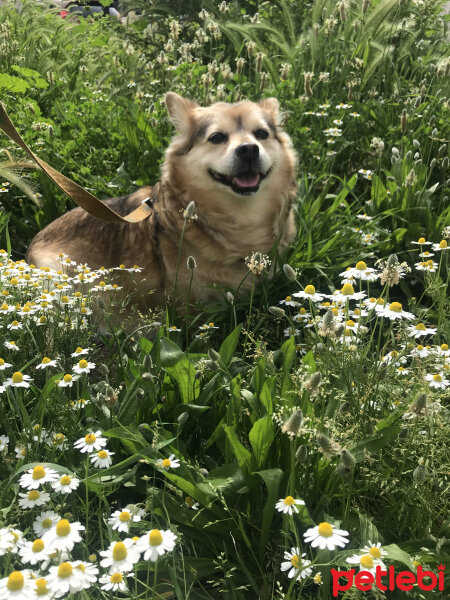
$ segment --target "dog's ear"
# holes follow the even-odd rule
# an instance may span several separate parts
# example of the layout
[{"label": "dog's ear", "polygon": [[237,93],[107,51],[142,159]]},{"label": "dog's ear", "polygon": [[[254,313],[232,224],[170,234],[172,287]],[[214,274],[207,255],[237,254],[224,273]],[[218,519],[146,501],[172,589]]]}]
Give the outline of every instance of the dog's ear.
[{"label": "dog's ear", "polygon": [[270,98],[265,98],[259,101],[259,106],[270,115],[273,119],[277,126],[280,122],[279,103],[277,99],[273,97],[268,97]]},{"label": "dog's ear", "polygon": [[193,110],[197,105],[191,101],[173,92],[168,92],[165,97],[166,106],[171,120],[177,131],[182,134],[186,133],[189,129]]}]

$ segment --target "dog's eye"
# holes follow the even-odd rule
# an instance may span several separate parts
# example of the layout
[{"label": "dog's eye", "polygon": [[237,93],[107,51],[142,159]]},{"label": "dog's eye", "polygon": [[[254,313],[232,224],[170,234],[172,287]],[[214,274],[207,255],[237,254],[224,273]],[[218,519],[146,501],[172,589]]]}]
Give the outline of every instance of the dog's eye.
[{"label": "dog's eye", "polygon": [[226,142],[228,139],[228,135],[225,134],[221,132],[215,132],[210,136],[208,141],[214,144],[220,144]]},{"label": "dog's eye", "polygon": [[268,138],[269,137],[269,133],[267,130],[263,129],[258,129],[254,131],[254,134],[255,138],[263,140]]}]

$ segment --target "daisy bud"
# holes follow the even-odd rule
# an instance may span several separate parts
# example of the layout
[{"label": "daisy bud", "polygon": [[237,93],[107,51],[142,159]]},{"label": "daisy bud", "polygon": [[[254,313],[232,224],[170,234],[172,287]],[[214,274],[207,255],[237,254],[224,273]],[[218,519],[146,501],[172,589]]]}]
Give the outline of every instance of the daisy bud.
[{"label": "daisy bud", "polygon": [[402,133],[405,133],[407,129],[408,116],[405,109],[404,109],[400,118],[401,129]]},{"label": "daisy bud", "polygon": [[296,460],[300,463],[304,463],[306,461],[308,454],[308,450],[306,446],[305,445],[301,445],[297,450],[295,456]]},{"label": "daisy bud", "polygon": [[177,421],[180,426],[184,425],[187,421],[189,417],[189,416],[188,412],[185,411],[178,416]]},{"label": "daisy bud", "polygon": [[343,449],[340,454],[343,465],[348,468],[352,470],[355,465],[355,459],[352,453],[345,449]]},{"label": "daisy bud", "polygon": [[293,281],[296,279],[297,275],[296,271],[288,264],[284,264],[283,266],[283,270],[286,277],[289,281]]},{"label": "daisy bud", "polygon": [[416,483],[420,483],[419,484],[424,482],[427,476],[427,472],[426,468],[423,464],[419,464],[416,468],[413,473],[413,479]]},{"label": "daisy bud", "polygon": [[209,358],[214,361],[218,361],[220,357],[219,353],[213,349],[211,347],[208,351]]},{"label": "daisy bud", "polygon": [[281,308],[276,306],[270,306],[268,310],[275,317],[280,319],[285,317],[285,313],[284,309]]},{"label": "daisy bud", "polygon": [[434,139],[435,136],[436,138],[438,134],[438,130],[435,128],[434,128],[431,134],[431,135]]},{"label": "daisy bud", "polygon": [[429,126],[433,126],[436,120],[436,116],[434,115],[430,118],[429,122]]},{"label": "daisy bud", "polygon": [[144,372],[141,376],[144,381],[148,381],[152,379],[153,379],[153,377],[152,373],[148,372]]},{"label": "daisy bud", "polygon": [[418,96],[415,101],[414,104],[414,108],[418,108],[420,105],[422,101],[422,100],[421,96]]},{"label": "daisy bud", "polygon": [[88,560],[93,563],[95,563],[97,560],[97,555],[95,554],[91,554],[90,556],[89,554]]},{"label": "daisy bud", "polygon": [[229,290],[226,295],[227,301],[231,303],[232,305],[234,302],[234,296]]},{"label": "daisy bud", "polygon": [[435,159],[434,157],[430,163],[430,169],[434,169],[437,163],[436,157]]},{"label": "daisy bud", "polygon": [[447,170],[449,166],[449,159],[450,158],[446,157],[442,160],[442,168],[445,170]]},{"label": "daisy bud", "polygon": [[447,148],[447,144],[442,144],[444,145],[441,145],[438,151],[438,155],[441,155],[445,153]]},{"label": "daisy bud", "polygon": [[186,208],[183,214],[184,219],[185,221],[189,220],[194,217],[193,216],[195,211],[196,206],[194,201],[191,201]]},{"label": "daisy bud", "polygon": [[411,160],[412,156],[412,152],[410,151],[409,151],[405,154],[405,158],[407,161]]},{"label": "daisy bud", "polygon": [[193,256],[189,256],[187,259],[187,265],[188,269],[192,271],[195,270],[196,266],[197,266],[196,263],[195,259]]},{"label": "daisy bud", "polygon": [[151,354],[146,354],[143,361],[143,365],[147,370],[152,368],[153,365],[151,356],[149,355]]},{"label": "daisy bud", "polygon": [[109,370],[107,366],[103,363],[101,363],[98,368],[100,373],[105,377],[107,377],[109,374]]},{"label": "daisy bud", "polygon": [[300,430],[303,422],[303,415],[301,409],[294,411],[289,418],[283,425],[281,429],[283,433],[286,433],[292,435],[299,435]]},{"label": "daisy bud", "polygon": [[348,477],[351,475],[352,469],[344,464],[343,462],[339,462],[336,468],[337,473],[343,478]]},{"label": "daisy bud", "polygon": [[392,147],[392,154],[396,156],[397,157],[399,157],[400,154],[398,148],[394,147]]},{"label": "daisy bud", "polygon": [[204,468],[200,468],[202,469],[199,469],[199,473],[204,477],[208,477],[209,473],[210,472],[206,469]]},{"label": "daisy bud", "polygon": [[319,445],[321,452],[326,456],[328,456],[332,454],[334,450],[334,447],[332,441],[325,435],[321,433],[320,433],[316,435],[316,440]]},{"label": "daisy bud", "polygon": [[204,363],[206,367],[212,371],[217,371],[219,367],[218,366],[216,362],[212,360],[205,360]]},{"label": "daisy bud", "polygon": [[420,148],[420,143],[417,139],[413,139],[413,146],[416,148]]},{"label": "daisy bud", "polygon": [[317,372],[313,373],[309,379],[305,382],[304,387],[310,391],[311,395],[315,395],[318,393],[318,389],[322,381],[322,377],[321,373],[317,371]]},{"label": "daisy bud", "polygon": [[414,403],[412,409],[413,407],[413,410],[416,414],[421,412],[425,409],[426,405],[426,395],[424,394],[420,394]]}]

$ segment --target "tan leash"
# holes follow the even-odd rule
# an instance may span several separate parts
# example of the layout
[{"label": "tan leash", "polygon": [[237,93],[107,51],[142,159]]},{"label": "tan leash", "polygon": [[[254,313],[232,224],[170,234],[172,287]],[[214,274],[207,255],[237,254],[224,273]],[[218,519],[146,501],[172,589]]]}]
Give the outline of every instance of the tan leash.
[{"label": "tan leash", "polygon": [[146,200],[136,209],[124,217],[120,215],[79,185],[57,171],[32,152],[20,135],[16,129],[2,103],[0,103],[0,128],[6,135],[20,146],[40,167],[53,182],[66,194],[82,208],[97,218],[105,221],[114,222],[123,222],[136,223],[142,221],[150,216],[153,212],[151,207]]}]

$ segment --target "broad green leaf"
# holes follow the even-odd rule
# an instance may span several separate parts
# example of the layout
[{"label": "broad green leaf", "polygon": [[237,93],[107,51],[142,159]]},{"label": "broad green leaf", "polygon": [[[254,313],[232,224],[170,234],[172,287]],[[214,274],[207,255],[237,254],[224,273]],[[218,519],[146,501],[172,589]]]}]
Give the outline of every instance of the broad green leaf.
[{"label": "broad green leaf", "polygon": [[239,341],[240,334],[242,329],[242,324],[240,324],[231,332],[223,342],[220,347],[219,351],[220,359],[224,366],[228,366],[233,356]]},{"label": "broad green leaf", "polygon": [[281,369],[282,376],[281,391],[281,395],[283,396],[285,392],[289,390],[292,385],[290,375],[290,369],[294,362],[296,355],[295,340],[293,337],[288,340],[284,342],[281,348],[281,351],[283,355],[283,361]]},{"label": "broad green leaf", "polygon": [[191,403],[198,394],[199,385],[199,381],[195,379],[195,369],[191,363],[187,358],[184,357],[173,366],[166,366],[165,369],[177,386],[183,403]]},{"label": "broad green leaf", "polygon": [[383,546],[383,548],[386,552],[389,559],[397,561],[407,566],[410,570],[414,570],[414,566],[413,564],[412,557],[406,552],[400,548],[395,544],[389,544],[391,545]]},{"label": "broad green leaf", "polygon": [[160,359],[162,367],[172,367],[185,356],[184,352],[182,351],[176,343],[169,339],[161,336],[160,341]]},{"label": "broad green leaf", "polygon": [[259,556],[261,563],[265,553],[265,549],[269,535],[272,522],[275,512],[275,507],[278,497],[278,491],[281,480],[283,476],[283,471],[280,469],[269,469],[254,473],[262,478],[266,486],[268,494],[265,504],[263,512],[259,549]]},{"label": "broad green leaf", "polygon": [[264,383],[261,390],[260,397],[260,401],[261,403],[264,407],[268,416],[271,416],[273,413],[273,408],[272,395],[267,384],[268,383]]},{"label": "broad green leaf", "polygon": [[38,78],[42,76],[39,72],[32,69],[16,65],[12,65],[11,68],[16,72],[25,77]]},{"label": "broad green leaf", "polygon": [[148,442],[139,430],[134,428],[124,426],[120,426],[103,432],[103,436],[104,435],[109,438],[114,438],[124,440],[132,441],[136,447],[135,453],[141,449],[149,446]]},{"label": "broad green leaf", "polygon": [[13,76],[4,73],[0,73],[0,88],[8,90],[10,92],[17,93],[21,93],[26,92],[30,88],[30,84],[26,81],[17,77]]},{"label": "broad green leaf", "polygon": [[271,445],[274,439],[274,422],[270,415],[256,421],[249,433],[249,440],[253,450],[253,454],[256,464],[256,468],[261,468],[265,461]]},{"label": "broad green leaf", "polygon": [[251,455],[249,451],[242,445],[238,438],[234,427],[228,425],[224,425],[224,429],[234,454],[242,471],[245,475],[249,473],[251,461]]},{"label": "broad green leaf", "polygon": [[356,442],[350,449],[350,451],[354,456],[357,463],[363,461],[366,456],[366,452],[375,453],[393,441],[398,435],[401,429],[399,426],[391,425],[380,430],[378,435]]}]

